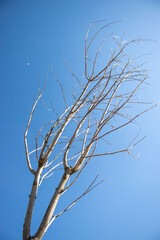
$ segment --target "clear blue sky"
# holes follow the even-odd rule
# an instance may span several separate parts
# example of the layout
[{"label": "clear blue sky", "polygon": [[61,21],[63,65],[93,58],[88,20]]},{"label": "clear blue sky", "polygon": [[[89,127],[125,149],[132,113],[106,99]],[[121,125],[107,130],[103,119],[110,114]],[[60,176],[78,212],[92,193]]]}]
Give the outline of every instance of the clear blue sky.
[{"label": "clear blue sky", "polygon": [[[126,33],[130,40],[137,37],[156,40],[145,42],[141,48],[140,53],[153,53],[145,58],[149,62],[151,86],[146,90],[145,97],[156,102],[160,100],[160,78],[159,74],[160,64],[160,2],[156,0],[137,0],[133,1],[129,0],[97,0],[66,1],[44,0],[19,0],[0,0],[0,77],[1,81],[0,98],[1,112],[0,116],[1,136],[0,140],[1,152],[1,196],[0,203],[1,209],[0,240],[15,240],[22,239],[22,228],[33,176],[28,172],[25,156],[23,136],[30,110],[37,90],[39,78],[42,84],[48,68],[52,65],[65,88],[68,101],[72,92],[73,80],[67,72],[63,59],[63,55],[73,71],[79,76],[83,76],[84,64],[84,39],[89,24],[93,21],[107,18],[109,22],[119,20],[123,21],[114,27],[114,31],[120,34]],[[149,137],[134,149],[134,153],[140,153],[141,157],[137,160],[124,154],[108,158],[94,160],[85,171],[77,186],[78,190],[73,191],[68,196],[67,202],[79,195],[98,173],[102,179],[107,177],[107,181],[85,197],[67,213],[60,217],[50,228],[44,237],[45,240],[55,239],[60,240],[79,240],[83,239],[106,240],[160,240],[160,234],[160,113],[159,107],[145,115],[139,120],[142,127],[141,134]],[[43,187],[39,192],[32,228],[33,234],[49,201],[50,191],[53,192],[54,188],[49,181],[45,184],[47,193],[46,195]],[[49,89],[49,96],[52,95],[55,107],[61,112],[61,102],[56,94],[57,84],[51,82]],[[36,133],[36,127],[46,118],[41,114],[41,120],[36,114],[33,126]],[[134,130],[131,128],[120,137],[127,138],[133,137]],[[45,95],[45,100],[49,102],[49,100]],[[62,209],[62,203],[58,209]],[[119,142],[119,138],[114,140]]]}]

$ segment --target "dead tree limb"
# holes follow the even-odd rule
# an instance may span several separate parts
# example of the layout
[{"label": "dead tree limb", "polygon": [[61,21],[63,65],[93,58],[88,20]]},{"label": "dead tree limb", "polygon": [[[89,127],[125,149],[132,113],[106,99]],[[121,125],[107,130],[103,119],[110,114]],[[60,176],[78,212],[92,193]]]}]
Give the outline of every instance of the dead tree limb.
[{"label": "dead tree limb", "polygon": [[[96,179],[92,183],[82,195],[75,200],[66,208],[56,215],[55,210],[61,195],[66,191],[72,187],[92,157],[106,156],[124,152],[134,156],[130,150],[142,140],[133,141],[126,147],[119,149],[109,150],[111,145],[108,140],[108,135],[116,133],[121,129],[135,122],[138,117],[156,106],[152,106],[133,115],[131,109],[134,104],[146,103],[142,101],[134,100],[141,86],[145,83],[148,76],[148,70],[143,68],[143,64],[136,64],[135,58],[128,57],[125,51],[128,47],[138,42],[139,38],[128,42],[124,41],[118,41],[112,32],[100,40],[100,45],[97,45],[97,37],[101,38],[102,32],[109,28],[112,24],[107,24],[101,27],[89,38],[90,32],[93,26],[100,23],[96,22],[89,27],[85,41],[85,81],[84,83],[72,72],[66,63],[67,67],[72,75],[80,85],[81,92],[78,97],[74,94],[74,101],[71,106],[67,106],[64,88],[51,69],[52,74],[60,86],[66,108],[60,116],[41,127],[36,137],[36,146],[34,150],[29,153],[27,139],[28,133],[36,106],[45,88],[39,94],[37,99],[34,104],[30,114],[24,137],[26,157],[29,170],[34,175],[34,179],[27,210],[23,228],[23,240],[27,240],[31,239],[40,240],[51,224],[55,219],[64,213],[80,199],[99,184],[93,185]],[[30,233],[33,211],[38,188],[46,178],[50,177],[60,166],[63,170],[62,176],[50,202],[38,229],[34,235]],[[114,44],[111,54],[103,59],[103,64],[99,62],[105,41],[111,38]],[[102,139],[107,145],[107,151],[98,153],[96,148]],[[32,169],[30,155],[36,152],[37,170]],[[90,53],[92,46],[96,43],[96,54],[92,53],[90,58]],[[42,131],[46,133],[40,141]],[[67,181],[72,178],[71,182],[67,187]],[[69,136],[64,135],[68,130]],[[146,104],[149,104],[147,100]]]}]

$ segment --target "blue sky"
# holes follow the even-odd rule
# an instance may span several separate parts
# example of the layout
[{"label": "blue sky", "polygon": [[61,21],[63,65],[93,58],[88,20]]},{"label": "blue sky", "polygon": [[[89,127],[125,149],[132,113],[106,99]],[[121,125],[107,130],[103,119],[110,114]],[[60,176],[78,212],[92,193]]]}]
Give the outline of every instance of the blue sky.
[{"label": "blue sky", "polygon": [[[151,87],[142,92],[144,99],[155,102],[160,101],[160,79],[159,75],[160,53],[160,2],[155,0],[137,1],[99,0],[63,1],[45,0],[23,1],[0,0],[0,29],[1,33],[0,44],[0,75],[1,81],[0,96],[1,114],[0,118],[1,128],[1,136],[0,140],[1,150],[1,213],[0,240],[13,240],[22,239],[22,228],[33,176],[28,172],[25,156],[23,136],[31,107],[40,81],[42,86],[47,72],[52,64],[55,73],[60,79],[65,89],[67,100],[71,101],[72,88],[75,82],[67,70],[63,60],[63,56],[72,70],[81,78],[84,74],[84,41],[88,26],[92,21],[106,19],[110,22],[120,20],[121,22],[113,26],[113,30],[120,35],[126,34],[127,39],[139,38],[150,39],[137,49],[130,49],[130,55],[149,53],[144,59],[149,62]],[[108,179],[96,189],[85,197],[67,213],[57,219],[49,229],[44,238],[46,240],[52,239],[63,240],[97,239],[104,240],[160,240],[160,157],[159,144],[160,140],[159,127],[160,113],[158,107],[140,118],[139,122],[142,128],[141,135],[147,135],[147,139],[133,150],[135,154],[140,153],[140,159],[135,159],[123,154],[103,159],[93,160],[85,171],[76,186],[62,201],[58,207],[60,209],[85,190],[98,172],[100,179]],[[39,191],[33,219],[32,232],[34,233],[42,217],[50,197],[54,189],[53,181],[48,180]],[[58,86],[55,82],[50,80],[48,84],[48,92],[44,97],[45,103],[49,103],[51,97],[57,111],[61,112],[63,105],[57,90]],[[47,119],[48,115],[43,114],[38,107],[32,128],[35,134],[39,125]],[[134,130],[131,126],[120,138],[129,139],[134,136]],[[118,137],[112,140],[119,142]]]}]

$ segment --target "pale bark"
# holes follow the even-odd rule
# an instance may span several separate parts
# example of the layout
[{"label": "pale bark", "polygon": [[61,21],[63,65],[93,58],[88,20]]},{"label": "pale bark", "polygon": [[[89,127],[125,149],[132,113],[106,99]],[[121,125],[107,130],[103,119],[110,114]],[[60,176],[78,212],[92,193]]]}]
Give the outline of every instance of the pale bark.
[{"label": "pale bark", "polygon": [[27,210],[24,223],[23,228],[23,240],[28,240],[30,236],[31,221],[32,219],[33,211],[34,207],[37,194],[37,192],[39,184],[40,177],[42,170],[42,166],[41,168],[39,167],[35,174],[35,175],[32,187],[31,194],[29,196],[29,201]]},{"label": "pale bark", "polygon": [[[89,29],[87,33],[85,43],[85,75],[86,81],[83,85],[78,78],[71,72],[82,88],[82,92],[76,98],[74,94],[74,103],[68,108],[63,88],[57,77],[56,79],[60,86],[66,107],[66,110],[55,120],[45,124],[39,131],[36,138],[36,149],[29,153],[28,149],[27,136],[28,132],[36,105],[41,97],[44,90],[40,92],[38,97],[34,104],[30,114],[24,138],[25,142],[25,148],[28,167],[31,173],[35,175],[25,219],[23,229],[23,240],[41,240],[44,234],[53,221],[60,215],[65,212],[83,196],[96,186],[91,187],[97,178],[97,176],[87,191],[56,215],[54,213],[60,197],[64,191],[68,190],[78,178],[80,174],[92,157],[105,156],[123,152],[133,155],[130,151],[140,140],[134,143],[135,139],[126,147],[122,149],[110,152],[108,148],[106,153],[94,153],[96,149],[97,143],[103,140],[108,143],[107,135],[111,134],[133,122],[138,117],[152,108],[156,106],[155,105],[139,113],[134,116],[126,111],[130,102],[135,103],[133,98],[138,89],[145,81],[148,75],[148,71],[141,69],[141,65],[137,66],[134,59],[132,59],[123,53],[126,47],[137,40],[135,40],[125,43],[115,41],[116,45],[106,63],[101,68],[101,63],[97,68],[98,57],[102,46],[106,38],[102,40],[97,52],[92,59],[88,58],[88,50],[95,40],[97,36],[104,28],[110,26],[107,24],[99,29],[90,40],[88,39]],[[59,165],[63,165],[63,175],[55,191],[38,229],[35,235],[31,236],[30,231],[34,206],[38,188],[44,179],[48,177]],[[35,152],[38,164],[37,171],[32,168],[29,155]],[[65,131],[70,124],[71,123],[71,134],[65,137]],[[68,179],[77,172],[73,178],[72,183],[66,186]],[[89,61],[93,63],[91,70],[91,74],[89,74],[90,70],[88,66]],[[42,130],[45,132],[42,136],[42,140],[38,140]],[[71,152],[75,144],[78,150]],[[41,177],[42,169],[47,169],[43,174]],[[56,146],[61,146],[56,153]],[[124,119],[119,121],[119,116]],[[60,160],[57,164],[56,160]],[[75,121],[76,125],[72,124]],[[69,162],[72,165],[69,167]]]},{"label": "pale bark", "polygon": [[53,216],[55,208],[56,208],[58,201],[68,180],[70,176],[70,174],[68,173],[64,173],[58,187],[57,188],[52,198],[45,214],[39,228],[36,233],[32,238],[32,239],[41,240],[44,234],[47,230],[50,224],[50,222]]}]

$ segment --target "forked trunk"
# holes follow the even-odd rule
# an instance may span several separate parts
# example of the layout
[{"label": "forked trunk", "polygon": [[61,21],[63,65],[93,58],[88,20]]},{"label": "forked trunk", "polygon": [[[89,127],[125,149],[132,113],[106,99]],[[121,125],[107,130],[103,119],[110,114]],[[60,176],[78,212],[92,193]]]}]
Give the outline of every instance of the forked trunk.
[{"label": "forked trunk", "polygon": [[[39,228],[34,236],[31,237],[30,235],[30,231],[29,227],[31,227],[26,224],[26,218],[25,220],[24,227],[23,240],[41,240],[44,234],[47,230],[51,222],[51,220],[53,216],[54,211],[57,205],[59,199],[66,184],[70,176],[70,174],[68,174],[64,173],[58,187],[57,187],[55,192],[52,198],[45,214],[39,227]],[[30,219],[30,224],[31,222],[31,217]],[[27,217],[27,214],[26,215]]]}]

